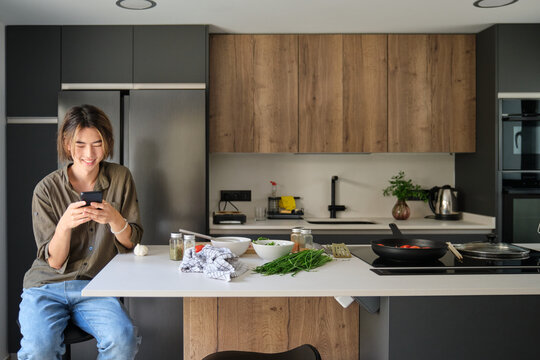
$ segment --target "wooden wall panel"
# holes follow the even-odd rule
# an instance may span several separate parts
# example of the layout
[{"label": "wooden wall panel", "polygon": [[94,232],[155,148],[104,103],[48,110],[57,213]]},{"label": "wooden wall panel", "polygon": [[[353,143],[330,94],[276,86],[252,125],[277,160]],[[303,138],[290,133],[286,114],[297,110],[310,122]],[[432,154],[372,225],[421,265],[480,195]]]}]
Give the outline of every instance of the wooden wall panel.
[{"label": "wooden wall panel", "polygon": [[342,84],[343,70],[342,66],[343,48],[343,35],[300,35],[299,42],[299,152],[343,152],[343,88]]},{"label": "wooden wall panel", "polygon": [[217,328],[218,318],[217,314],[218,308],[217,306],[218,302],[218,298],[184,298],[183,303],[184,359],[200,360],[201,358],[218,350],[218,335]]},{"label": "wooden wall panel", "polygon": [[292,152],[298,152],[298,35],[254,35],[254,84],[255,88],[254,99],[254,151],[261,153]]},{"label": "wooden wall panel", "polygon": [[343,35],[343,143],[343,152],[387,152],[387,141],[387,35],[352,35]]},{"label": "wooden wall panel", "polygon": [[209,90],[209,134],[210,152],[253,152],[254,148],[253,137],[254,133],[253,124],[253,96],[254,92],[253,71],[253,54],[254,44],[253,35],[210,35]]}]

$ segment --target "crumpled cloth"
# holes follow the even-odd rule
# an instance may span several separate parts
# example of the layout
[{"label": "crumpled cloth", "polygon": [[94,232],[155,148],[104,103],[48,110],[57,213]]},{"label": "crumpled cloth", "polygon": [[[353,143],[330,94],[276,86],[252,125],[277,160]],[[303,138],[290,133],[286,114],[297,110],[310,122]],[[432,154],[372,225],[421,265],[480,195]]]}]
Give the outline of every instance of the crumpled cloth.
[{"label": "crumpled cloth", "polygon": [[237,255],[233,253],[227,248],[218,248],[210,245],[206,245],[197,253],[193,247],[186,250],[182,262],[179,267],[182,272],[190,273],[194,272],[198,273],[202,272],[206,277],[228,281],[239,276],[248,270],[248,266],[239,260]]}]

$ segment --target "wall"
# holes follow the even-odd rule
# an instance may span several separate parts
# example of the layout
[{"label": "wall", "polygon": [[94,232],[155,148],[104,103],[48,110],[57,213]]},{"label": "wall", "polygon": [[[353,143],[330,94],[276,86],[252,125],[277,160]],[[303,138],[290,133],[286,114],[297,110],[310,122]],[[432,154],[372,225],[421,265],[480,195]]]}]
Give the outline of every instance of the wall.
[{"label": "wall", "polygon": [[[278,195],[293,195],[302,197],[300,206],[304,208],[307,216],[316,217],[330,217],[327,208],[330,203],[331,175],[340,176],[336,188],[336,204],[346,206],[348,210],[338,213],[338,217],[390,217],[395,198],[382,196],[382,189],[388,186],[388,180],[400,170],[405,171],[406,177],[425,188],[447,184],[454,185],[454,154],[393,154],[211,154],[209,173],[209,210],[214,211],[218,209],[219,190],[252,190],[252,202],[236,202],[235,205],[249,217],[254,217],[254,207],[267,206],[267,198],[271,190],[270,179],[278,183]],[[409,202],[412,212],[411,217],[422,217],[431,213],[427,204],[415,201]]]},{"label": "wall", "polygon": [[6,185],[5,146],[6,142],[5,135],[6,122],[5,111],[5,26],[0,21],[0,145],[0,237],[0,359],[4,359],[7,354],[7,269],[7,259],[6,255],[7,251],[6,228],[6,197],[5,193]]}]

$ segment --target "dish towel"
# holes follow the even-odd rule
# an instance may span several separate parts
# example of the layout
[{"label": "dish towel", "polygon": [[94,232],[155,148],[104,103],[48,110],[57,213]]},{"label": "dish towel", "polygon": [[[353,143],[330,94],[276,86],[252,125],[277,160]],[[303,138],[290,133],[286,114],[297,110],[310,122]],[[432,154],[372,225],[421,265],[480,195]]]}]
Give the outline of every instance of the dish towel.
[{"label": "dish towel", "polygon": [[183,260],[180,266],[180,271],[189,273],[192,272],[203,273],[206,277],[228,281],[239,276],[248,270],[247,265],[240,261],[237,256],[227,248],[219,248],[208,245],[206,245],[197,253],[193,247],[186,250]]}]

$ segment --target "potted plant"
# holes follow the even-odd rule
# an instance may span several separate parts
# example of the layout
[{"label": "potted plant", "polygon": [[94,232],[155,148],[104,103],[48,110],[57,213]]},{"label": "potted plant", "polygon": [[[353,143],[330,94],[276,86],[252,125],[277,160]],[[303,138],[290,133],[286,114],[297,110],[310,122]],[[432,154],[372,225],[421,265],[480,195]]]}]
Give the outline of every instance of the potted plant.
[{"label": "potted plant", "polygon": [[383,196],[396,196],[397,201],[392,210],[393,217],[398,220],[405,220],[409,218],[410,214],[410,209],[405,200],[411,199],[427,201],[427,193],[418,185],[413,184],[411,179],[405,179],[405,175],[404,171],[399,171],[398,175],[393,175],[389,181],[390,185],[383,190]]}]

